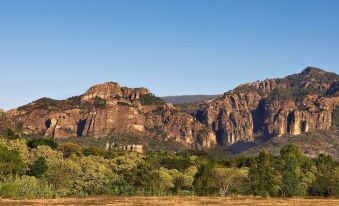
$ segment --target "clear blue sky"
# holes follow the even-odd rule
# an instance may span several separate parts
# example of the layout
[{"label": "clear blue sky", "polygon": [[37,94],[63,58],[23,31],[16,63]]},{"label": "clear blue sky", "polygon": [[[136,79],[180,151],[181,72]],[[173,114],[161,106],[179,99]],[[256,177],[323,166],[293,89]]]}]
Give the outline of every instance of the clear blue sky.
[{"label": "clear blue sky", "polygon": [[339,73],[339,0],[267,0],[149,0],[87,0],[20,0],[0,0],[0,107],[8,109],[22,105],[44,96],[59,99],[83,93],[92,84],[109,81],[116,81],[123,85],[134,87],[144,86],[150,88],[156,95],[205,94],[213,94],[222,93],[241,83],[264,79],[268,77],[279,77],[299,72],[308,65],[316,66]]}]

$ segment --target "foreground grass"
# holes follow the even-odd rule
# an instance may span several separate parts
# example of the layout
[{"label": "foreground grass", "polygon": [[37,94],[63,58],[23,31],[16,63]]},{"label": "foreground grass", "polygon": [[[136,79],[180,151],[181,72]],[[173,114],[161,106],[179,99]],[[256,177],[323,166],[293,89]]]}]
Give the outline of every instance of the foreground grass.
[{"label": "foreground grass", "polygon": [[0,205],[6,205],[10,206],[19,205],[57,205],[103,205],[126,206],[164,206],[175,206],[177,205],[184,206],[227,205],[236,205],[240,206],[255,205],[266,206],[270,205],[287,206],[291,205],[296,206],[320,206],[324,205],[329,206],[339,206],[339,199],[303,198],[265,198],[243,197],[122,197],[100,196],[98,197],[76,198],[45,199],[19,200],[0,199]]}]

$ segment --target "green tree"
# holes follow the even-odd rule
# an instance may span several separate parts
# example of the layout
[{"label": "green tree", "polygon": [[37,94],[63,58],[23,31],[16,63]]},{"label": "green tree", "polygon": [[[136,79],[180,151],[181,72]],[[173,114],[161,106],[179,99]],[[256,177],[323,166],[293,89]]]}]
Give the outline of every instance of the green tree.
[{"label": "green tree", "polygon": [[150,191],[152,195],[162,195],[168,193],[168,191],[172,188],[174,188],[174,182],[173,184],[174,179],[171,175],[169,170],[165,168],[161,168],[156,170],[151,171],[150,176],[150,181],[148,185],[149,191]]},{"label": "green tree", "polygon": [[196,175],[197,171],[197,170],[196,166],[191,166],[185,169],[186,170],[181,171],[175,170],[177,169],[172,170],[172,175],[174,178],[174,186],[175,184],[174,191],[176,193],[183,193],[190,194],[193,189],[194,176]]},{"label": "green tree", "polygon": [[33,138],[28,140],[27,142],[27,146],[33,149],[34,148],[38,148],[36,147],[41,146],[43,145],[51,147],[52,149],[56,149],[58,146],[57,141],[56,143],[53,139],[47,138],[49,139],[43,138],[34,138],[36,137]]},{"label": "green tree", "polygon": [[292,144],[287,144],[281,149],[280,153],[281,161],[280,170],[282,177],[282,183],[281,190],[282,196],[286,196],[290,197],[303,194],[304,192],[300,190],[302,189],[301,184],[301,175],[302,171],[301,170],[301,166],[304,160],[304,157],[302,153],[296,145]]},{"label": "green tree", "polygon": [[251,185],[252,190],[255,195],[266,196],[270,195],[272,196],[277,195],[280,189],[280,177],[278,173],[274,170],[272,162],[272,158],[268,152],[263,150],[264,151],[260,151],[259,155],[254,161],[249,171],[249,178]]},{"label": "green tree", "polygon": [[248,182],[247,177],[248,173],[244,170],[237,169],[231,168],[217,167],[219,168],[214,168],[212,172],[212,176],[211,180],[208,185],[210,187],[215,187],[219,191],[219,195],[221,196],[225,196],[230,194],[231,193],[239,193],[246,194],[247,186]]},{"label": "green tree", "polygon": [[4,176],[13,175],[15,175],[14,176],[18,174],[23,170],[24,166],[24,164],[20,156],[18,151],[14,150],[10,150],[3,146],[0,146],[0,169],[1,177],[4,178]]},{"label": "green tree", "polygon": [[331,188],[331,195],[338,196],[339,196],[339,183],[338,185],[339,181],[339,167],[336,167],[335,171],[333,172],[332,177],[330,182]]},{"label": "green tree", "polygon": [[38,157],[33,163],[30,169],[30,175],[37,177],[41,177],[47,170],[48,168],[46,160],[44,157]]},{"label": "green tree", "polygon": [[65,142],[58,146],[58,150],[62,152],[64,157],[64,158],[68,158],[69,157],[73,154],[75,154],[79,156],[82,154],[81,149],[82,148],[78,145],[70,142]]},{"label": "green tree", "polygon": [[316,175],[316,179],[312,185],[311,192],[311,194],[316,195],[329,196],[335,194],[336,189],[338,186],[338,182],[332,181],[334,180],[337,173],[336,172],[336,165],[337,163],[333,160],[331,156],[329,155],[320,154],[317,159],[316,161],[317,171]]},{"label": "green tree", "polygon": [[196,194],[201,195],[208,195],[216,192],[209,190],[212,188],[208,188],[208,184],[211,179],[213,171],[213,169],[217,167],[218,166],[215,162],[208,159],[202,159],[200,164],[201,164],[195,176],[194,183],[194,189]]}]

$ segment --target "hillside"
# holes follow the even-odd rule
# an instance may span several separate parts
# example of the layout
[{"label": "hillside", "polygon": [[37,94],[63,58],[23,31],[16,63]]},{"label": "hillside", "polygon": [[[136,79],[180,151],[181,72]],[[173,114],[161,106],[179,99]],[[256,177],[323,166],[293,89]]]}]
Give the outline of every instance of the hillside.
[{"label": "hillside", "polygon": [[182,95],[178,96],[165,96],[160,98],[162,99],[173,104],[188,104],[195,103],[208,100],[214,99],[220,96],[221,95]]},{"label": "hillside", "polygon": [[[339,76],[314,67],[309,67],[297,74],[293,74],[283,78],[269,79],[241,85],[230,91],[225,92],[222,96],[196,95],[166,97],[160,98],[155,96],[146,88],[134,88],[122,87],[117,83],[111,82],[95,85],[82,94],[65,100],[55,100],[48,98],[42,98],[24,106],[0,114],[0,128],[10,127],[25,136],[35,135],[70,141],[81,142],[76,139],[101,139],[124,144],[140,144],[149,150],[180,151],[184,149],[211,149],[215,144],[234,153],[248,152],[246,154],[257,153],[260,147],[274,148],[271,151],[277,151],[286,143],[291,141],[301,145],[302,149],[311,156],[324,152],[338,157],[338,130],[331,125],[337,125],[338,119],[335,115],[339,104],[339,95],[338,88]],[[173,105],[166,100],[177,104]]]}]

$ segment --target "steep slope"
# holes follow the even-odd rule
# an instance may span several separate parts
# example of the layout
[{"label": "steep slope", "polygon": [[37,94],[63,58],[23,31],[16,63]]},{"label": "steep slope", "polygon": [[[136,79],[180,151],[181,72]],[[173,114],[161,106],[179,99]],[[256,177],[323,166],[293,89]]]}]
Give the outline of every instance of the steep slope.
[{"label": "steep slope", "polygon": [[[56,138],[79,137],[87,136],[97,138],[104,137],[113,133],[140,133],[148,135],[162,135],[164,140],[173,139],[188,147],[199,148],[207,148],[215,145],[215,136],[213,132],[205,127],[193,117],[186,113],[179,111],[170,104],[156,97],[145,88],[138,88],[134,89],[123,87],[116,83],[109,82],[91,87],[85,94],[65,100],[61,101],[43,98],[25,106],[7,112],[7,116],[18,125],[21,125],[22,132],[26,134],[37,134]],[[160,132],[154,133],[155,130]]]},{"label": "steep slope", "polygon": [[338,86],[339,76],[334,73],[329,73],[317,68],[308,67],[299,74],[291,75],[281,79],[269,79],[239,86],[233,90],[225,93],[222,97],[216,99],[206,104],[202,109],[197,112],[197,118],[207,127],[216,133],[218,143],[221,145],[231,145],[238,141],[255,141],[255,136],[260,135],[266,138],[284,135],[298,135],[309,131],[322,130],[326,130],[330,128],[332,121],[332,111],[339,105]]}]

